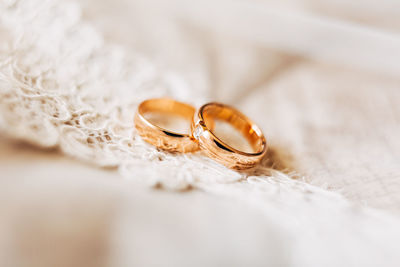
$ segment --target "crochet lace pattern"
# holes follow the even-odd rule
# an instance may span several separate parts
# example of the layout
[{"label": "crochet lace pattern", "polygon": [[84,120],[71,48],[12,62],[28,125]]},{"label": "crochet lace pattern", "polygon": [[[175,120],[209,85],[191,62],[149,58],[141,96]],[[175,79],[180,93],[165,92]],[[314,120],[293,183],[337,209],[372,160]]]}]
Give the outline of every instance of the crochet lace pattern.
[{"label": "crochet lace pattern", "polygon": [[[178,99],[189,100],[196,99],[200,104],[203,98],[200,93],[191,90],[179,76],[159,69],[147,59],[142,56],[126,52],[123,47],[106,43],[94,27],[82,20],[80,7],[74,2],[12,1],[1,5],[1,40],[0,87],[1,129],[11,136],[44,147],[59,147],[62,152],[78,159],[106,167],[117,167],[124,177],[135,179],[145,177],[144,181],[150,185],[161,185],[166,188],[180,190],[207,184],[240,182],[247,181],[247,176],[227,169],[198,154],[183,155],[167,153],[158,150],[142,141],[135,132],[133,125],[133,117],[137,104],[146,98],[166,96]],[[260,168],[257,173],[269,173],[274,170]]]}]

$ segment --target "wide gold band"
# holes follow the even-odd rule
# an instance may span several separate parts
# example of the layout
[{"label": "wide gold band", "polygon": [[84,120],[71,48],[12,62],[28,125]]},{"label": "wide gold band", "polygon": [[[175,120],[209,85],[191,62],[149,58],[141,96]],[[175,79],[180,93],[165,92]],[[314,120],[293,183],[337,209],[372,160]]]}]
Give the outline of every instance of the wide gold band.
[{"label": "wide gold band", "polygon": [[[209,103],[202,106],[195,115],[192,124],[192,132],[193,136],[199,143],[200,147],[209,157],[222,164],[232,169],[241,170],[252,168],[263,158],[267,150],[266,140],[262,132],[259,127],[243,114],[234,108],[220,103]],[[254,153],[249,153],[238,150],[230,146],[214,135],[213,130],[214,120],[219,120],[226,121],[239,131],[249,142],[254,149]]]},{"label": "wide gold band", "polygon": [[138,107],[134,120],[136,129],[143,140],[162,149],[172,152],[191,152],[199,149],[198,143],[194,142],[190,134],[180,133],[176,133],[162,128],[153,124],[145,118],[144,114],[154,112],[162,113],[168,115],[177,115],[191,121],[195,112],[195,108],[187,104],[166,98],[161,98],[157,99],[152,99],[142,102]]}]

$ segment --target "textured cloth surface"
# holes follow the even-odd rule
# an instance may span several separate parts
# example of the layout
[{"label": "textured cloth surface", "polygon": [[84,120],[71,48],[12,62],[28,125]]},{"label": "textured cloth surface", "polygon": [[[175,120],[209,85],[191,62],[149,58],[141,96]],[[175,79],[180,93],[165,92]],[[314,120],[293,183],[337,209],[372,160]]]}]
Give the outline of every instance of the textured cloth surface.
[{"label": "textured cloth surface", "polygon": [[[37,261],[40,266],[40,257],[32,259],[23,241],[43,225],[55,231],[41,230],[50,237],[43,245],[47,250],[56,252],[48,244],[65,242],[63,225],[75,227],[76,240],[71,238],[71,244],[86,244],[89,250],[97,243],[104,245],[92,253],[109,255],[97,259],[103,262],[112,261],[111,267],[150,263],[150,249],[165,264],[187,266],[190,260],[200,266],[220,263],[232,265],[267,264],[298,266],[339,266],[376,265],[397,266],[400,261],[395,245],[400,236],[398,212],[400,207],[400,143],[397,138],[400,134],[400,81],[390,63],[400,54],[396,54],[377,72],[373,56],[362,61],[339,61],[353,51],[338,51],[338,61],[332,61],[324,47],[314,46],[312,52],[283,46],[281,51],[268,41],[255,39],[250,30],[244,39],[242,28],[213,31],[203,19],[201,5],[192,20],[187,15],[194,11],[185,7],[165,11],[154,6],[164,1],[85,1],[78,3],[70,1],[31,1],[1,1],[0,34],[0,126],[4,135],[45,148],[55,148],[72,157],[98,166],[115,168],[125,180],[109,178],[120,177],[113,171],[90,170],[71,162],[53,163],[66,173],[57,175],[56,169],[43,173],[34,168],[31,176],[36,179],[19,184],[21,178],[30,174],[7,166],[7,154],[21,153],[5,144],[3,155],[4,191],[1,209],[7,219],[0,231],[12,233],[1,239],[2,246],[12,253],[3,258],[5,266],[37,266],[28,263]],[[257,168],[246,173],[232,171],[206,158],[200,153],[182,155],[165,153],[143,142],[134,131],[132,118],[137,104],[145,98],[167,96],[198,106],[208,100],[217,100],[235,105],[260,125],[270,142],[269,156]],[[70,208],[87,215],[80,219],[66,217],[65,222],[58,221],[53,214],[58,209],[62,215]],[[388,25],[378,25],[375,18],[366,12],[362,20],[365,28],[380,26],[385,39]],[[142,184],[173,190],[197,190],[189,193],[146,192]],[[35,222],[22,233],[25,211],[39,207],[40,213],[26,217]],[[76,251],[67,249],[63,257],[85,266],[86,260],[76,256]],[[315,7],[314,12],[333,17],[312,1],[305,1],[301,7]],[[350,29],[357,28],[360,18],[345,14]],[[185,244],[195,242],[195,248],[187,250],[187,255],[178,255]],[[84,189],[96,182],[96,175],[101,180],[93,193]],[[92,228],[94,234],[78,238],[80,232]],[[398,22],[394,20],[391,24],[395,42]],[[43,164],[55,154],[48,154],[38,164]],[[171,238],[178,240],[164,253]],[[366,36],[363,30],[355,31],[355,36]],[[38,197],[43,190],[56,192]],[[97,200],[80,207],[90,197]],[[216,246],[207,247],[213,236]],[[54,175],[60,177],[53,181],[45,178]],[[167,227],[157,221],[168,220]],[[306,14],[313,19],[311,9],[302,15]],[[98,221],[112,224],[111,229]],[[40,235],[33,235],[33,240],[40,240]],[[48,257],[48,267],[54,258]],[[204,255],[212,255],[207,262]]]}]

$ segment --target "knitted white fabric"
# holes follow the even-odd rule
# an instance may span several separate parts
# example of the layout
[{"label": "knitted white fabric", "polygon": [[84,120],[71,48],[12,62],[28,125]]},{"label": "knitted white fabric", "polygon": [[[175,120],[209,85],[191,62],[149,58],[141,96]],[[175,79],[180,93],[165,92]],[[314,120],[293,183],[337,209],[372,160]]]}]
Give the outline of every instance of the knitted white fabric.
[{"label": "knitted white fabric", "polygon": [[[323,263],[317,259],[330,259],[331,266],[367,263],[371,265],[386,262],[386,267],[400,261],[395,241],[400,239],[399,219],[373,210],[355,207],[341,196],[307,184],[300,179],[292,179],[287,174],[271,168],[272,163],[266,160],[255,170],[245,174],[230,170],[216,163],[199,153],[182,155],[162,152],[142,141],[134,131],[133,118],[136,105],[146,98],[166,96],[198,105],[207,101],[203,91],[193,89],[179,76],[157,66],[143,56],[126,51],[124,47],[105,42],[100,33],[89,23],[81,19],[81,9],[78,4],[71,1],[11,0],[0,2],[0,126],[2,131],[15,138],[29,142],[41,147],[56,147],[69,156],[105,167],[117,167],[123,177],[140,180],[152,186],[161,186],[168,189],[183,190],[193,187],[214,194],[230,196],[250,203],[268,217],[273,225],[279,225],[279,230],[290,235],[300,231],[304,232],[301,239],[292,240],[295,253],[293,266],[316,266]],[[350,249],[353,257],[330,257],[327,252],[338,255],[345,255]],[[309,255],[313,253],[324,255],[315,260]],[[340,240],[346,237],[348,242],[340,245]],[[372,243],[364,244],[367,239],[374,239]],[[321,232],[324,236],[315,236],[315,232]]]}]

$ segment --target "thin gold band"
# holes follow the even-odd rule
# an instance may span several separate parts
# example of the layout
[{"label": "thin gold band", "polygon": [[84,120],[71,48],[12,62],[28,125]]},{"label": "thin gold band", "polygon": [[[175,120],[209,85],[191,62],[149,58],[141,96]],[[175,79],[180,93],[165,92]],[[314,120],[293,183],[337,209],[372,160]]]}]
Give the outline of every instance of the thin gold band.
[{"label": "thin gold band", "polygon": [[144,101],[139,105],[134,118],[135,127],[143,140],[162,149],[172,152],[183,152],[183,153],[195,151],[199,149],[198,144],[195,142],[190,134],[185,134],[173,132],[162,128],[149,122],[144,116],[145,113],[152,112],[161,112],[161,113],[177,115],[191,121],[195,112],[195,108],[187,104],[166,98],[160,98],[158,99],[152,99]]},{"label": "thin gold band", "polygon": [[[199,143],[201,149],[212,159],[232,169],[241,170],[252,168],[265,156],[267,149],[266,139],[259,127],[243,114],[234,108],[220,103],[209,103],[202,106],[195,115],[192,124],[192,132],[193,136]],[[213,128],[213,124],[215,119],[226,121],[239,131],[249,142],[254,149],[254,153],[249,153],[238,150],[228,145],[221,140],[212,132]]]}]

